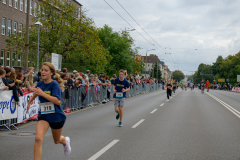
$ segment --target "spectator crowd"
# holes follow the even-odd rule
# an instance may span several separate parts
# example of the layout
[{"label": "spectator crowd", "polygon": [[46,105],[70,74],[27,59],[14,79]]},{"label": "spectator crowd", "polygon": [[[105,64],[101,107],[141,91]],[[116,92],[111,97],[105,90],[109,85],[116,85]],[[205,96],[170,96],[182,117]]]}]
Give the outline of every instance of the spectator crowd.
[{"label": "spectator crowd", "polygon": [[[57,72],[53,78],[54,79],[59,82],[61,88],[64,93],[69,89],[73,89],[86,88],[93,87],[95,93],[100,93],[100,86],[107,88],[107,98],[105,102],[110,98],[110,94],[111,90],[110,87],[114,82],[117,77],[117,74],[112,75],[111,78],[103,73],[98,74],[91,74],[88,69],[85,73],[79,72],[75,70],[71,73],[68,72],[67,68],[63,68],[62,72]],[[28,70],[23,73],[16,73],[15,69],[7,67],[4,69],[0,63],[0,90],[12,90],[13,92],[14,99],[19,106],[19,94],[22,95],[24,90],[32,91],[33,89],[39,81],[42,81],[41,72],[35,73],[33,67],[29,67]],[[127,75],[127,71],[125,69],[125,77],[129,82],[132,87],[133,84],[140,85],[144,85],[148,83],[150,84],[159,83],[165,84],[165,81],[147,77],[136,75]],[[97,100],[97,97],[94,98]]]}]

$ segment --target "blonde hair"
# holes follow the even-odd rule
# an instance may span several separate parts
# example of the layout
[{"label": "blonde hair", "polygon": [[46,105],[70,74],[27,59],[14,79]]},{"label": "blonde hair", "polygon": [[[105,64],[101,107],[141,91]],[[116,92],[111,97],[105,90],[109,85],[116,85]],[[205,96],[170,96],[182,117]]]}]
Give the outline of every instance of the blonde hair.
[{"label": "blonde hair", "polygon": [[62,84],[64,84],[64,80],[61,79],[59,74],[57,72],[55,75],[55,79],[53,80],[56,80],[59,84],[61,89],[63,90],[64,89],[64,85]]},{"label": "blonde hair", "polygon": [[33,86],[34,75],[33,74],[29,74],[25,80],[24,84],[26,87],[26,82],[30,82],[29,83],[32,88],[34,85]]},{"label": "blonde hair", "polygon": [[17,80],[16,79],[15,84],[17,87],[21,87],[23,83],[22,82],[21,80]]},{"label": "blonde hair", "polygon": [[97,82],[97,78],[95,76],[92,80],[92,82]]},{"label": "blonde hair", "polygon": [[13,73],[12,71],[9,77],[9,79],[16,80],[16,79],[15,70]]}]

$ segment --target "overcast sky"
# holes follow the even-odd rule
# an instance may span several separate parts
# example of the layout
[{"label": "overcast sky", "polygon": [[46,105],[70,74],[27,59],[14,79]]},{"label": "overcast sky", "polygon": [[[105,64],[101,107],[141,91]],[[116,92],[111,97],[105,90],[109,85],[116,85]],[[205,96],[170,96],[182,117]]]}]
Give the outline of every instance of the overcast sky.
[{"label": "overcast sky", "polygon": [[[189,71],[196,71],[200,63],[211,64],[215,61],[218,55],[222,55],[224,58],[230,54],[236,54],[240,49],[240,0],[150,0],[117,0],[105,0],[129,23],[127,23],[103,0],[78,0],[83,6],[83,8],[88,10],[87,15],[93,19],[97,27],[102,27],[106,24],[113,28],[114,31],[120,31],[125,29],[132,29],[131,25],[136,31],[129,32],[135,41],[135,46],[143,48],[138,52],[142,55],[146,55],[147,50],[155,48],[156,50],[148,52],[148,54],[155,54],[167,64],[172,72],[176,69],[182,70],[184,74],[193,74]],[[119,4],[120,3],[124,7],[149,35],[149,36],[137,25]]]}]

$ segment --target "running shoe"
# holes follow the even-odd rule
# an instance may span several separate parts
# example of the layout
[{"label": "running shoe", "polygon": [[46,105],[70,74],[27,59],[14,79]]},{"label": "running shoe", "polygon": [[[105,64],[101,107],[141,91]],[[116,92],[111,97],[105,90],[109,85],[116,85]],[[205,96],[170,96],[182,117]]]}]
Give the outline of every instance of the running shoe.
[{"label": "running shoe", "polygon": [[170,99],[166,100],[168,103],[169,100]]},{"label": "running shoe", "polygon": [[65,156],[68,156],[71,152],[70,139],[69,137],[65,137],[66,141],[66,145],[64,147],[64,152]]},{"label": "running shoe", "polygon": [[119,127],[123,127],[123,126],[122,122],[119,122]]},{"label": "running shoe", "polygon": [[116,120],[118,120],[120,115],[118,113],[116,116]]}]

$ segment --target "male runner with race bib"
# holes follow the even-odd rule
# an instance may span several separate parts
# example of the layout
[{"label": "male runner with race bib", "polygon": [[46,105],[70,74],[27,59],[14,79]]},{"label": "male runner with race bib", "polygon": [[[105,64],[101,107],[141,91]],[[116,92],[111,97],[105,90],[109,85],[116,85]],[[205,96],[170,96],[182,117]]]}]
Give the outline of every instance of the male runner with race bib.
[{"label": "male runner with race bib", "polygon": [[120,117],[119,126],[120,127],[124,126],[123,125],[122,123],[123,113],[123,108],[126,97],[126,92],[130,90],[130,85],[128,81],[124,78],[125,75],[124,70],[121,69],[119,72],[119,78],[116,78],[114,84],[113,88],[114,94],[113,98],[115,98],[114,103],[115,108],[115,112],[117,113],[116,119],[118,120]]}]

